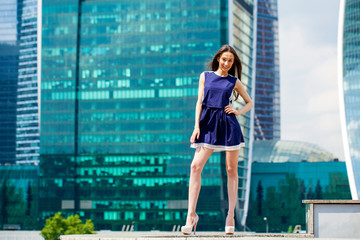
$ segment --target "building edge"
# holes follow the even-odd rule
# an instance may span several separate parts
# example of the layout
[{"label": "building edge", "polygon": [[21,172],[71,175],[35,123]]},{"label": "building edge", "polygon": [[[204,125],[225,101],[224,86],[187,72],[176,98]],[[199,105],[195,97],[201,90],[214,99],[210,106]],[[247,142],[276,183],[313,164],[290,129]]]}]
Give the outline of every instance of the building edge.
[{"label": "building edge", "polygon": [[[39,128],[39,132],[41,132],[41,84],[41,66],[42,46],[42,0],[38,0],[37,5],[38,8],[37,13],[37,70],[38,96],[38,110]],[[41,141],[40,144],[41,146]]]},{"label": "building edge", "polygon": [[[244,210],[244,214],[241,221],[241,225],[244,227],[244,231],[246,231],[246,221],[248,210],[249,205],[251,177],[252,157],[253,146],[254,136],[254,122],[255,112],[255,108],[254,106],[251,110],[250,115],[250,128],[249,147],[248,164],[247,179],[245,197]],[[255,97],[256,75],[256,59],[257,47],[256,49],[257,43],[257,15],[258,3],[257,5],[258,0],[254,0],[254,10],[253,14],[254,18],[253,17],[254,21],[253,40],[254,38],[253,45],[253,57],[254,61],[252,63],[252,67],[253,69],[252,74],[252,78],[253,80],[251,86],[252,87],[251,92],[252,101],[253,101],[255,106]]]},{"label": "building edge", "polygon": [[344,155],[345,155],[346,166],[348,175],[350,189],[353,200],[358,200],[359,198],[356,187],[353,168],[351,160],[349,145],[348,138],[346,123],[345,106],[344,98],[343,79],[343,36],[345,12],[345,6],[346,0],[340,0],[339,14],[338,35],[338,81],[339,103],[340,119],[342,135]]},{"label": "building edge", "polygon": [[230,46],[233,46],[233,0],[228,0],[228,42]]}]

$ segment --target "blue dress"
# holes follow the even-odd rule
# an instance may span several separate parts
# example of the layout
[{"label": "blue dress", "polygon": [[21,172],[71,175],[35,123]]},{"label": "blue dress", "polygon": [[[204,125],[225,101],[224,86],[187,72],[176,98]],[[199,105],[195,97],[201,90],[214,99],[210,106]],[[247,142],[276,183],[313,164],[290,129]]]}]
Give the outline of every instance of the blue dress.
[{"label": "blue dress", "polygon": [[231,104],[233,95],[232,94],[237,78],[233,76],[229,75],[225,77],[220,76],[211,71],[212,72],[204,72],[205,76],[205,83],[201,115],[199,123],[200,131],[200,135],[191,146],[192,148],[203,147],[214,149],[214,151],[228,151],[240,149],[240,147],[246,146],[244,140],[239,123],[234,114],[228,114],[224,112],[226,106]]}]

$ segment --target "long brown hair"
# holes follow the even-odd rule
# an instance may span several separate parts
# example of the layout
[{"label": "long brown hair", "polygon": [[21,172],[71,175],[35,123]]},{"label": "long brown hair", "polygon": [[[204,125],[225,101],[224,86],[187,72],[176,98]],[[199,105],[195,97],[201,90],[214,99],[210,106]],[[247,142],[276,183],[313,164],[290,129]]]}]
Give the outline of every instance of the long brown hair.
[{"label": "long brown hair", "polygon": [[[234,48],[229,45],[223,45],[214,56],[208,65],[208,69],[215,71],[219,68],[219,63],[218,58],[225,52],[229,52],[233,54],[234,56],[234,62],[231,68],[228,72],[229,74],[234,76],[238,78],[241,81],[242,64],[240,59],[237,54]],[[239,96],[239,95],[235,90],[234,92],[235,100],[237,100]]]}]

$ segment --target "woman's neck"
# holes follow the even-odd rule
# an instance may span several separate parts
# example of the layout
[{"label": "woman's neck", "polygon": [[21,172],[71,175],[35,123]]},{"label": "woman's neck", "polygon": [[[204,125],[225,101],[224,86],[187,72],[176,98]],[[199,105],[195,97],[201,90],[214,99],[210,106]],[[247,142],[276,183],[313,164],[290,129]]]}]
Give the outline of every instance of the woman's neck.
[{"label": "woman's neck", "polygon": [[228,75],[228,71],[222,71],[221,69],[217,69],[219,70],[214,71],[216,75],[223,77],[227,77]]}]

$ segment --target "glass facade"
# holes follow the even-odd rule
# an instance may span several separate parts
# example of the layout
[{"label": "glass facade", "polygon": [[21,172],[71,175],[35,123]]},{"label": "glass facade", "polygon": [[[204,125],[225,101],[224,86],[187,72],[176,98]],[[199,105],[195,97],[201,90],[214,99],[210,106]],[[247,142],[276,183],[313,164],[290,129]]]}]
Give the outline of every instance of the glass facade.
[{"label": "glass facade", "polygon": [[18,69],[19,51],[18,38],[19,40],[18,32],[20,15],[18,11],[18,2],[15,0],[1,0],[0,3],[0,87],[1,85],[0,92],[0,164],[10,164],[15,163],[16,149],[15,143],[16,129],[16,105],[17,89]]},{"label": "glass facade", "polygon": [[23,0],[19,7],[21,10],[21,18],[19,36],[19,68],[17,92],[17,107],[16,130],[16,157],[17,163],[22,163],[31,164],[39,162],[40,154],[39,112],[38,105],[37,60],[37,0]]},{"label": "glass facade", "polygon": [[254,127],[254,140],[280,140],[280,84],[279,61],[279,48],[278,25],[278,13],[277,0],[257,0],[257,19],[256,66],[255,108]]},{"label": "glass facade", "polygon": [[[146,230],[157,229],[170,231],[174,225],[183,225],[187,210],[187,189],[190,166],[194,150],[190,149],[189,139],[193,129],[195,108],[200,73],[206,69],[207,63],[220,47],[228,41],[228,1],[220,0],[201,1],[197,0],[177,1],[95,1],[43,0],[42,19],[41,147],[40,168],[40,218],[45,218],[60,210],[69,213],[78,213],[83,217],[93,219],[96,229],[120,230],[124,224],[133,224],[136,230]],[[217,230],[223,228],[224,214],[224,155],[214,154],[209,160],[203,172],[202,188],[197,209],[203,223],[197,227],[201,230]],[[247,45],[237,45],[242,55],[248,55],[244,65],[251,66],[251,43]],[[252,20],[248,15],[241,16],[247,24],[245,42],[250,41]],[[251,81],[251,68],[244,67],[244,81]],[[249,115],[240,119],[248,135]],[[242,162],[247,163],[248,148],[242,151]],[[240,168],[246,169],[245,163]]]},{"label": "glass facade", "polygon": [[359,199],[360,191],[360,107],[360,49],[359,45],[360,39],[360,27],[359,23],[360,9],[360,2],[353,0],[342,0],[341,4],[339,22],[339,84],[340,106],[340,110],[342,121],[342,126],[344,149],[352,195],[353,199]]},{"label": "glass facade", "polygon": [[0,211],[0,228],[6,230],[31,230],[43,228],[43,223],[38,221],[37,213],[38,205],[39,174],[39,166],[31,165],[27,166],[13,165],[11,166],[0,166],[0,203],[1,207]]},{"label": "glass facade", "polygon": [[[268,223],[269,232],[288,232],[290,225],[292,230],[297,225],[301,225],[302,230],[306,229],[305,206],[301,200],[310,199],[350,199],[351,197],[345,162],[342,162],[332,154],[316,145],[303,142],[293,141],[268,140],[264,141],[254,141],[253,146],[250,201],[249,205],[247,226],[251,231],[262,232],[266,232],[266,224]],[[267,218],[267,222],[263,221],[265,216]]]},{"label": "glass facade", "polygon": [[257,162],[252,164],[250,208],[249,209],[247,225],[252,231],[261,232],[266,232],[266,223],[263,218],[267,216],[268,222],[269,232],[288,232],[290,225],[292,229],[297,225],[301,225],[302,230],[306,230],[305,206],[301,201],[307,199],[350,199],[351,197],[345,162],[290,162],[272,163]]}]

